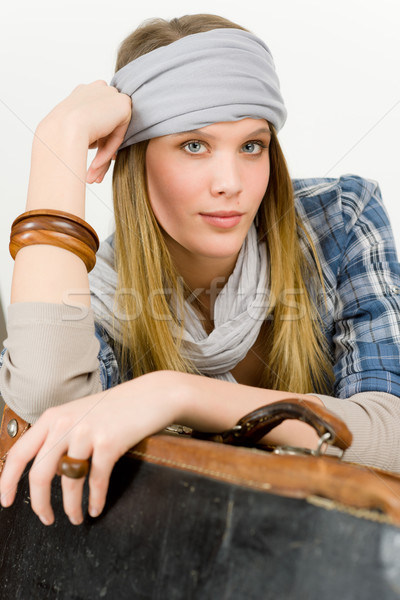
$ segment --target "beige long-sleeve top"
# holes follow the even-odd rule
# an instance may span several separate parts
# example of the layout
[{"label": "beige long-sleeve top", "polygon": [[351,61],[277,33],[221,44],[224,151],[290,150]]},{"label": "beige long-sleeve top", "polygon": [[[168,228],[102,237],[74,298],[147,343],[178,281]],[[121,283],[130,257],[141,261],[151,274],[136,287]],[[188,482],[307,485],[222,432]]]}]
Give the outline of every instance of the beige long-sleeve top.
[{"label": "beige long-sleeve top", "polygon": [[8,309],[7,338],[3,343],[6,349],[0,371],[0,391],[5,402],[22,418],[33,424],[46,409],[102,390],[98,359],[99,343],[94,333],[94,317],[91,309],[84,314],[79,310],[67,305],[36,302],[11,304]]},{"label": "beige long-sleeve top", "polygon": [[[35,302],[12,304],[8,310],[8,336],[4,344],[6,348],[0,373],[0,390],[6,403],[18,414],[30,423],[34,423],[46,408],[101,391],[102,387],[98,359],[99,343],[94,334],[94,316],[91,308],[85,315],[70,306]],[[342,419],[353,433],[353,445],[345,452],[344,459],[390,470],[400,473],[400,398],[386,392],[362,392],[345,399],[316,394],[326,407]]]}]

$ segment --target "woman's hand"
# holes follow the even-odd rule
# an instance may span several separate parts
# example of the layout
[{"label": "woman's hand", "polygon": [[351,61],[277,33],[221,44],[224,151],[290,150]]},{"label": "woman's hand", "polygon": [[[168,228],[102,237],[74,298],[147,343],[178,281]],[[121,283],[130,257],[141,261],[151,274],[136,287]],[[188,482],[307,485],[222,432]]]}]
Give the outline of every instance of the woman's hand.
[{"label": "woman's hand", "polygon": [[[64,404],[47,410],[32,428],[25,433],[9,452],[0,481],[1,504],[8,507],[13,502],[18,482],[28,462],[36,456],[29,474],[31,504],[34,511],[45,524],[52,524],[54,517],[50,502],[50,488],[52,479],[57,472],[60,459],[65,454],[77,459],[92,459],[89,477],[89,513],[95,517],[103,510],[111,472],[115,463],[126,451],[144,438],[157,432],[172,423],[179,423],[200,431],[220,432],[232,427],[243,415],[266,404],[287,398],[292,393],[252,387],[197,375],[170,371],[160,371],[147,374],[103,392]],[[298,421],[285,421],[266,437],[266,442],[282,445],[293,445],[315,448],[320,438],[311,427]],[[84,479],[75,480],[62,476],[61,481],[62,485],[64,509],[73,524],[82,523],[82,492]],[[310,399],[308,395],[294,394],[299,398]],[[316,396],[317,403],[323,404]]]},{"label": "woman's hand", "polygon": [[[94,517],[101,513],[105,503],[110,475],[116,461],[130,448],[147,436],[156,433],[175,421],[180,414],[180,401],[177,383],[178,374],[163,371],[148,374],[103,392],[48,409],[39,419],[10,450],[0,481],[1,502],[3,506],[10,506],[14,500],[18,482],[28,462],[35,457],[29,476],[31,507],[45,525],[53,524],[54,516],[50,501],[51,481],[58,472],[58,465],[62,456],[67,453],[71,458],[91,459],[89,479],[89,514]],[[82,508],[82,494],[84,479],[71,479],[63,475],[61,479],[64,510],[73,524],[79,524],[83,521]]]},{"label": "woman's hand", "polygon": [[131,99],[128,95],[121,93],[114,87],[108,85],[104,80],[98,80],[88,84],[80,84],[41,121],[40,126],[44,126],[48,123],[61,122],[71,123],[87,135],[89,149],[98,148],[97,153],[88,170],[86,179],[88,183],[101,182],[116,154],[118,148],[121,144],[131,119],[132,105]]}]

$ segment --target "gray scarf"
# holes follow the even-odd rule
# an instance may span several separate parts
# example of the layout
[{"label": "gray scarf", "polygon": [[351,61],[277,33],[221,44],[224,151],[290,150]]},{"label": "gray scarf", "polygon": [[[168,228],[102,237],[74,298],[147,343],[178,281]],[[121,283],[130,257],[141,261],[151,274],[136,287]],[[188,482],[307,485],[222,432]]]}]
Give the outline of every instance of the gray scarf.
[{"label": "gray scarf", "polygon": [[[235,267],[226,284],[218,295],[214,307],[214,330],[208,335],[190,303],[185,302],[185,325],[183,355],[191,359],[201,373],[223,380],[235,381],[230,371],[245,357],[257,338],[268,307],[267,253],[265,244],[258,244],[256,228],[252,225],[240,251]],[[114,268],[114,251],[109,238],[100,245],[95,268],[89,275],[90,287],[92,295],[92,306],[95,318],[117,342],[121,342],[121,315],[114,315],[114,300],[117,283],[117,275]]]},{"label": "gray scarf", "polygon": [[172,43],[154,50],[128,63],[114,74],[110,84],[132,98],[132,117],[120,149],[142,140],[203,127],[217,122],[236,121],[246,118],[265,119],[279,131],[285,122],[287,113],[280,90],[279,81],[271,53],[267,45],[252,33],[234,28],[220,28],[183,37]]}]

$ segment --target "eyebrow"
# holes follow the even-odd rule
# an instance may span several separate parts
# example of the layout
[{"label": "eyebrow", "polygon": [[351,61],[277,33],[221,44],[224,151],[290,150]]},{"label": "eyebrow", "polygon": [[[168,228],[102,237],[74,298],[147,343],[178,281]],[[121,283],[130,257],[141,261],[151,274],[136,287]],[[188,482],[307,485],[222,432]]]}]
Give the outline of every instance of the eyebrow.
[{"label": "eyebrow", "polygon": [[[189,130],[182,132],[177,133],[175,134],[171,134],[171,137],[187,136],[188,134],[192,134],[197,133],[206,138],[213,139],[216,137],[210,134],[206,133],[200,129],[192,129],[194,130]],[[265,127],[263,127],[249,133],[245,136],[242,137],[249,137],[261,134],[262,133],[270,134],[271,136],[271,130]]]}]

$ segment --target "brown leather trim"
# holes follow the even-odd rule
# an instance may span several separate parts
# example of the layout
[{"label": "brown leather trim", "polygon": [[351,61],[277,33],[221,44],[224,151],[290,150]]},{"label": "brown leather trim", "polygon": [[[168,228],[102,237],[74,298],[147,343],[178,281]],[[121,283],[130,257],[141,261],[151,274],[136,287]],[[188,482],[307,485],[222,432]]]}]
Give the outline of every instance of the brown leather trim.
[{"label": "brown leather trim", "polygon": [[127,453],[134,458],[152,463],[201,474],[216,479],[280,495],[299,498],[318,496],[336,501],[346,506],[380,511],[385,514],[390,522],[400,525],[400,478],[387,472],[360,465],[346,463],[332,457],[281,456],[255,449],[236,447],[205,441],[170,435],[159,434],[145,439]]},{"label": "brown leather trim", "polygon": [[352,434],[343,421],[324,407],[314,402],[293,397],[266,405],[250,413],[239,420],[237,425],[242,427],[243,433],[243,438],[251,440],[256,437],[258,441],[286,419],[297,419],[306,423],[313,427],[320,437],[326,433],[330,433],[331,439],[328,443],[345,450],[352,444]]},{"label": "brown leather trim", "polygon": [[249,413],[240,419],[233,428],[221,433],[213,434],[194,431],[192,436],[201,439],[237,445],[253,446],[277,426],[287,419],[297,419],[306,423],[313,427],[320,437],[326,433],[330,434],[330,440],[326,442],[343,450],[349,448],[352,442],[352,434],[344,422],[329,410],[312,401],[293,397],[288,398],[265,405]]},{"label": "brown leather trim", "polygon": [[[400,525],[400,476],[381,470],[352,463],[346,463],[332,457],[324,457],[277,455],[257,449],[232,446],[180,436],[160,434],[146,438],[136,446],[128,451],[128,455],[135,459],[204,475],[211,478],[275,494],[297,498],[320,497],[335,501],[345,506],[383,512],[393,524]],[[16,441],[26,432],[30,425],[5,405],[0,430],[0,474],[3,467],[7,454]],[[14,438],[9,435],[7,426],[13,418],[19,427]]]},{"label": "brown leather trim", "polygon": [[[5,405],[3,412],[0,430],[0,473],[2,472],[8,452],[18,439],[27,431],[30,426],[30,424],[21,418],[9,407]],[[14,437],[9,434],[8,427],[12,420],[15,420],[14,426],[14,431],[16,428],[16,433]]]}]

